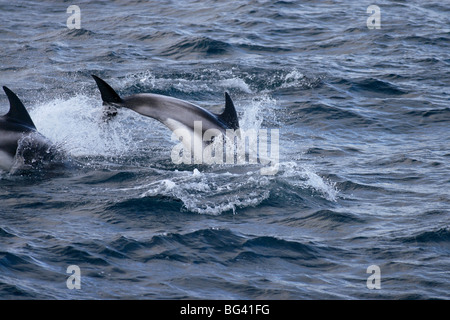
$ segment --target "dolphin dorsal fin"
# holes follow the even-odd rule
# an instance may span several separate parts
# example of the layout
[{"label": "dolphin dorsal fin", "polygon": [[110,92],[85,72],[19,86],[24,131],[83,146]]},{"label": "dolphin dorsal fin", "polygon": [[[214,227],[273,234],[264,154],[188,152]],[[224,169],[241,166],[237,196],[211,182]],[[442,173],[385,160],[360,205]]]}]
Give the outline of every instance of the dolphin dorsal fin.
[{"label": "dolphin dorsal fin", "polygon": [[9,100],[10,104],[10,110],[5,116],[11,119],[21,123],[33,129],[37,129],[36,128],[28,112],[23,104],[16,94],[9,89],[5,86],[2,86]]},{"label": "dolphin dorsal fin", "polygon": [[223,113],[219,115],[218,116],[219,119],[232,129],[236,130],[239,129],[239,123],[236,110],[232,100],[228,93],[226,91],[225,93],[225,109]]},{"label": "dolphin dorsal fin", "polygon": [[103,80],[98,77],[94,75],[92,75],[92,76],[96,82],[98,87],[100,91],[103,102],[110,103],[119,103],[123,102],[123,101],[113,88]]}]

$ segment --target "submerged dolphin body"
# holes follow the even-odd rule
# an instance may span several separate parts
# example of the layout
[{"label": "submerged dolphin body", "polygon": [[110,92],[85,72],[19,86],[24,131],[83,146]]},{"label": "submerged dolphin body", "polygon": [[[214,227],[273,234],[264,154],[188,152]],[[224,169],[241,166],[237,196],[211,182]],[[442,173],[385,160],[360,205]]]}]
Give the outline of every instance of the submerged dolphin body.
[{"label": "submerged dolphin body", "polygon": [[125,107],[145,116],[153,118],[161,122],[169,128],[175,134],[181,130],[190,133],[193,139],[182,139],[189,149],[192,147],[190,141],[198,141],[194,144],[204,146],[208,143],[203,140],[204,133],[211,128],[225,135],[228,129],[236,130],[240,128],[236,110],[232,101],[228,93],[225,93],[225,108],[222,114],[215,114],[201,107],[183,100],[163,95],[147,93],[133,95],[121,98],[112,87],[108,85],[105,81],[94,75],[92,75],[100,91],[105,109],[105,115],[107,119],[111,118],[117,114],[117,108]]},{"label": "submerged dolphin body", "polygon": [[20,99],[8,88],[4,86],[3,88],[10,102],[10,109],[8,113],[0,117],[0,170],[11,171],[19,169],[33,168],[43,163],[50,163],[55,159],[56,151],[56,147],[47,139],[38,132],[29,114]]}]

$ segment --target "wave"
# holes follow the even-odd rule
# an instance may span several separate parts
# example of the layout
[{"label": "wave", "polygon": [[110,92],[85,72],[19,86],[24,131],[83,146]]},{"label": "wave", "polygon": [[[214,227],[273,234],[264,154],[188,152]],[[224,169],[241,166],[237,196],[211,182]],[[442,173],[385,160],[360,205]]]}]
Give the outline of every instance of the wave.
[{"label": "wave", "polygon": [[213,105],[222,104],[223,94],[224,91],[229,91],[233,94],[252,94],[253,90],[247,79],[242,77],[231,70],[223,70],[212,68],[205,68],[201,70],[186,70],[185,72],[175,71],[168,77],[165,70],[161,74],[159,70],[146,70],[141,72],[130,74],[119,80],[119,87],[122,87],[131,94],[147,92],[155,93],[177,97],[181,99],[194,101],[199,99],[206,100],[214,100]]},{"label": "wave", "polygon": [[397,96],[406,94],[407,92],[399,87],[399,86],[387,81],[374,78],[351,79],[347,79],[341,78],[341,79],[330,81],[343,87],[347,90],[351,92],[358,92],[359,94],[363,94],[367,96],[373,96],[377,95],[382,96]]},{"label": "wave", "polygon": [[340,127],[365,127],[370,126],[376,123],[376,121],[368,116],[362,115],[353,110],[346,110],[345,108],[324,104],[312,103],[311,105],[305,106],[297,104],[296,105],[292,112],[303,122],[308,123],[312,121],[322,126],[327,125],[327,126]]},{"label": "wave", "polygon": [[358,191],[373,192],[389,194],[389,192],[393,192],[391,191],[386,189],[386,188],[368,184],[360,183],[349,180],[345,181],[339,182],[336,182],[336,188],[344,193],[346,193],[350,191]]},{"label": "wave", "polygon": [[97,254],[89,251],[93,250],[88,250],[84,248],[73,245],[58,245],[51,247],[47,248],[49,261],[61,261],[60,257],[64,257],[64,261],[67,265],[74,264],[78,264],[82,262],[86,264],[100,266],[105,266],[109,265],[108,258]]},{"label": "wave", "polygon": [[[159,170],[159,177],[149,182],[145,176],[137,181],[133,180],[133,186],[110,191],[124,195],[114,203],[108,206],[106,210],[118,213],[125,212],[149,212],[156,213],[165,211],[170,212],[189,212],[210,215],[217,215],[225,213],[233,213],[258,207],[267,204],[280,203],[281,208],[284,202],[289,208],[295,202],[305,204],[305,198],[312,198],[316,197],[317,201],[337,201],[338,192],[334,185],[310,170],[293,163],[280,163],[280,172],[273,176],[264,176],[260,174],[259,167],[250,165],[216,166],[202,168],[191,171],[175,171]],[[115,219],[107,212],[108,219]]]},{"label": "wave", "polygon": [[327,223],[334,223],[340,225],[360,223],[363,223],[365,220],[361,218],[354,214],[347,212],[340,212],[333,210],[319,210],[309,215],[304,217],[303,219],[308,221],[308,224],[312,223],[309,220],[321,221],[325,221]]},{"label": "wave", "polygon": [[[144,262],[155,260],[181,261],[185,263],[208,263],[215,262],[223,264],[232,264],[246,262],[256,263],[266,259],[279,259],[298,264],[313,264],[322,259],[327,250],[311,243],[304,243],[299,241],[287,240],[271,236],[252,236],[235,233],[228,229],[210,229],[199,229],[185,234],[173,233],[155,235],[144,241],[122,236],[108,244],[109,248],[120,254],[118,258],[123,257]],[[203,254],[198,254],[200,247]]]},{"label": "wave", "polygon": [[[87,29],[82,28],[78,29],[62,28],[58,30],[51,29],[51,31],[38,33],[32,37],[33,41],[43,42],[47,42],[52,43],[50,42],[60,41],[61,39],[70,40],[93,41],[98,35],[97,33]],[[45,30],[45,26],[44,28],[38,30]],[[62,44],[60,43],[57,45],[62,46]]]},{"label": "wave", "polygon": [[0,227],[0,238],[12,238],[16,237],[16,235],[10,231],[5,230],[4,228]]},{"label": "wave", "polygon": [[161,55],[175,59],[187,59],[216,56],[227,56],[233,53],[233,46],[226,42],[221,41],[213,39],[206,37],[197,37],[195,38],[185,38],[176,42],[176,43],[167,48],[162,50]]},{"label": "wave", "polygon": [[169,76],[167,69],[161,70],[155,68],[127,75],[119,81],[119,87],[123,87],[128,92],[133,93],[152,92],[161,94],[170,95],[189,100],[196,99],[209,100],[213,99],[217,102],[217,96],[227,90],[239,97],[255,99],[259,97],[267,97],[273,99],[273,95],[293,93],[299,90],[317,88],[322,85],[322,76],[310,75],[297,68],[274,69],[257,66],[249,68],[225,65],[196,69],[191,68],[172,70]]},{"label": "wave", "polygon": [[436,230],[430,231],[424,231],[416,235],[407,237],[401,240],[407,243],[420,243],[427,244],[440,243],[444,244],[446,243],[450,243],[450,229],[446,228],[441,228]]},{"label": "wave", "polygon": [[205,214],[216,215],[221,213],[230,211],[234,212],[239,208],[243,208],[257,205],[267,198],[269,194],[266,188],[269,182],[265,179],[251,178],[244,182],[240,173],[236,174],[228,173],[221,174],[206,172],[202,173],[196,169],[192,172],[181,172],[175,173],[172,177],[128,189],[122,191],[134,191],[141,190],[140,198],[151,198],[160,201],[163,199],[171,199],[176,202],[182,201],[184,210],[201,214]]},{"label": "wave", "polygon": [[22,288],[16,283],[8,283],[10,279],[3,279],[0,275],[0,292],[3,300],[4,299],[31,299],[38,298],[38,295],[31,293],[29,288]]},{"label": "wave", "polygon": [[33,270],[30,266],[30,262],[16,254],[8,252],[0,252],[1,259],[0,260],[0,265],[3,270],[3,272],[6,268],[12,270],[23,272],[29,272]]},{"label": "wave", "polygon": [[446,124],[450,121],[450,110],[449,106],[444,108],[435,108],[424,110],[417,110],[409,111],[404,114],[409,117],[418,119],[421,125],[427,125],[439,123]]}]

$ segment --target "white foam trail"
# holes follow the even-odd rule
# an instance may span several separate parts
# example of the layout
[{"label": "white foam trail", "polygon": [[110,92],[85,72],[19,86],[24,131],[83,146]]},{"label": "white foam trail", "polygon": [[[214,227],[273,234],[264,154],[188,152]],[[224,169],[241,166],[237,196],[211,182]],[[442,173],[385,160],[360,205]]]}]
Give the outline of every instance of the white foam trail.
[{"label": "white foam trail", "polygon": [[276,100],[268,96],[262,96],[257,99],[254,99],[248,103],[244,102],[235,102],[236,108],[239,110],[244,110],[242,115],[240,120],[239,118],[240,127],[246,130],[254,129],[255,130],[260,130],[265,117],[272,117],[271,113],[273,109],[276,104]]},{"label": "white foam trail", "polygon": [[280,172],[282,172],[282,177],[286,179],[291,185],[305,189],[309,188],[314,190],[322,195],[326,199],[330,201],[337,201],[338,195],[338,191],[333,183],[325,180],[314,172],[312,169],[306,166],[301,166],[295,162],[288,162],[280,163]]},{"label": "white foam trail", "polygon": [[281,88],[300,87],[305,83],[305,75],[296,69],[295,69],[290,72],[284,76],[283,83],[282,82]]},{"label": "white foam trail", "polygon": [[137,83],[144,85],[149,86],[152,88],[156,87],[157,81],[155,76],[151,71],[147,70],[146,71],[134,75],[130,75],[126,77],[124,81],[120,83],[119,87],[128,87]]},{"label": "white foam trail", "polygon": [[140,121],[145,121],[127,110],[121,111],[115,120],[105,124],[102,120],[102,106],[98,99],[90,98],[84,95],[77,95],[68,99],[56,99],[33,106],[30,112],[32,118],[39,132],[50,140],[58,145],[62,145],[65,150],[71,155],[76,157],[89,156],[119,156],[127,153],[129,150],[136,149],[139,143],[145,138],[146,132],[150,135],[151,129],[139,131],[133,130]]},{"label": "white foam trail", "polygon": [[[264,178],[260,179],[246,178],[244,183],[242,180],[242,174],[234,174],[202,173],[195,168],[193,173],[185,172],[185,173],[171,178],[158,181],[146,186],[150,187],[147,191],[141,194],[141,197],[149,197],[162,196],[169,197],[181,200],[186,210],[200,214],[217,215],[230,210],[235,213],[238,208],[243,208],[257,205],[269,197],[270,193],[267,189],[268,179]],[[251,192],[239,192],[239,191],[251,189]]]},{"label": "white foam trail", "polygon": [[310,169],[302,167],[294,162],[285,162],[280,164],[280,175],[268,176],[261,176],[257,168],[243,167],[233,173],[234,166],[227,172],[202,172],[198,170],[179,172],[168,178],[123,191],[145,190],[139,197],[155,197],[162,196],[180,200],[184,206],[185,210],[199,214],[218,215],[228,211],[235,213],[239,209],[257,206],[271,196],[273,187],[280,183],[289,185],[300,192],[304,190],[309,190],[330,201],[337,201],[338,193],[333,184],[325,180]]},{"label": "white foam trail", "polygon": [[217,83],[221,86],[227,88],[234,88],[249,94],[253,92],[248,84],[242,79],[238,77],[233,77],[233,78],[221,80]]},{"label": "white foam trail", "polygon": [[[130,87],[134,85],[139,85],[149,88],[149,93],[152,89],[167,90],[177,89],[181,92],[190,93],[204,92],[217,93],[219,89],[228,90],[234,89],[249,94],[253,93],[253,91],[249,85],[245,81],[245,80],[235,75],[231,72],[219,72],[217,75],[217,80],[208,81],[201,77],[199,79],[171,78],[170,79],[163,77],[158,79],[152,71],[147,70],[142,72],[130,75],[120,79],[111,80],[113,87],[121,88],[126,87]],[[210,70],[206,69],[205,72],[217,72],[217,70]]]}]

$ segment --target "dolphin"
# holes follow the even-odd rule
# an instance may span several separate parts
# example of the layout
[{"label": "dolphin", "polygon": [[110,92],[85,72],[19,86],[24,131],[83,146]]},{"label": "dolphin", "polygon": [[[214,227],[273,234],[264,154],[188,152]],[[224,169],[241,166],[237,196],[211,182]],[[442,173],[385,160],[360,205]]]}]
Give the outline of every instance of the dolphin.
[{"label": "dolphin", "polygon": [[105,119],[109,120],[117,114],[117,108],[128,108],[142,115],[156,119],[165,125],[175,134],[180,138],[179,132],[190,132],[192,139],[187,139],[184,135],[183,142],[190,150],[192,147],[191,141],[198,146],[205,147],[218,134],[210,136],[211,140],[203,139],[206,131],[212,129],[216,132],[225,136],[227,130],[239,130],[239,123],[237,113],[231,97],[225,91],[225,106],[224,111],[220,114],[215,114],[199,106],[183,100],[168,96],[158,94],[146,93],[141,93],[121,98],[114,89],[103,80],[96,76],[92,75],[100,91],[103,102]]},{"label": "dolphin", "polygon": [[55,146],[46,138],[38,132],[30,116],[20,99],[8,87],[2,86],[9,100],[10,108],[6,114],[0,117],[0,169],[11,172],[17,169],[23,169],[27,167],[36,167],[44,161],[53,161],[55,153]]}]

